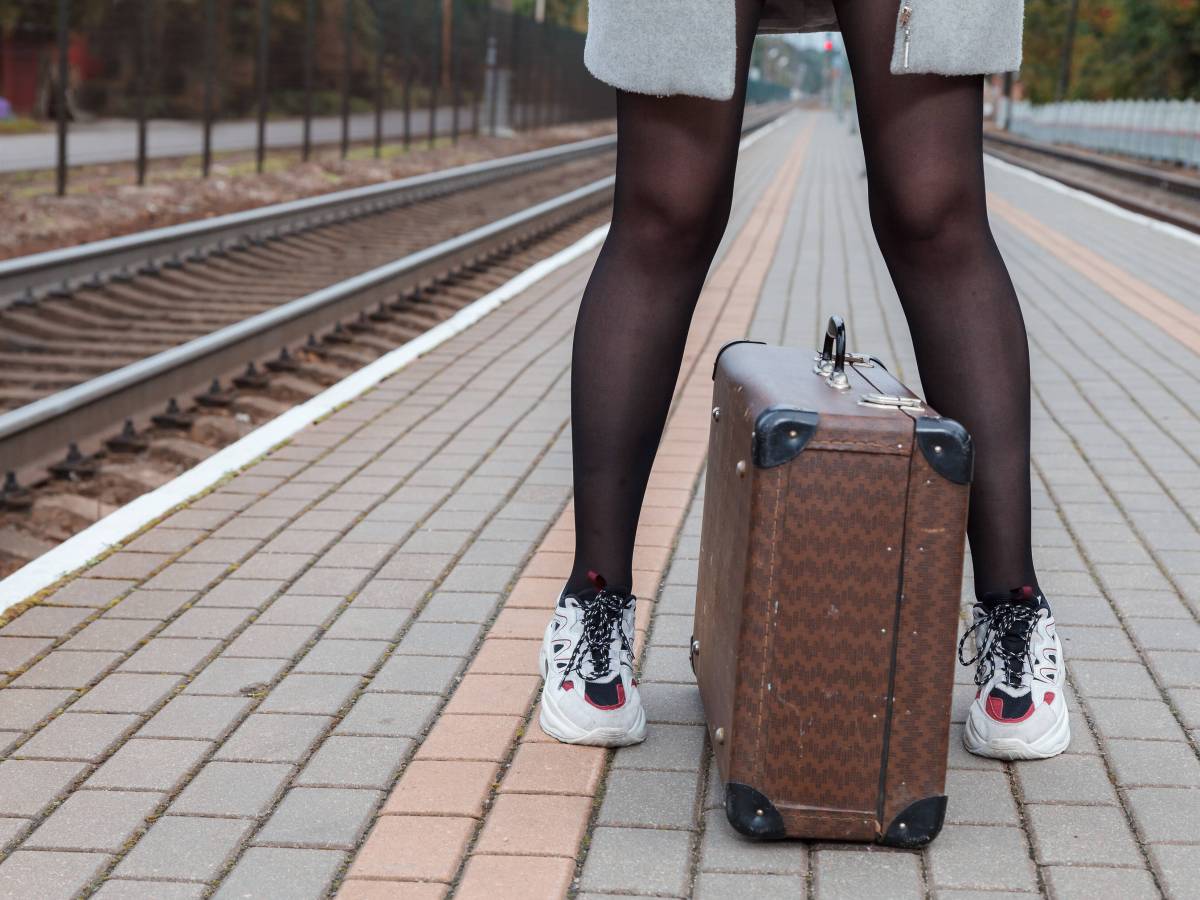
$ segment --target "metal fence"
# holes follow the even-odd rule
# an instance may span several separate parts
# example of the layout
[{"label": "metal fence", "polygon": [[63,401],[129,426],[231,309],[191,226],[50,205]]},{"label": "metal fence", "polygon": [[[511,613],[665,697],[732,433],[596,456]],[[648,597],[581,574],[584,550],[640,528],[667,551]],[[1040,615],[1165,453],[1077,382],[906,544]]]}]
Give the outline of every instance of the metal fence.
[{"label": "metal fence", "polygon": [[1170,162],[1200,168],[1200,102],[1193,100],[1113,100],[1065,102],[1035,106],[1026,101],[1013,104],[1010,131],[1033,140],[1072,145],[1102,152],[1117,153],[1162,162]]},{"label": "metal fence", "polygon": [[58,191],[65,192],[69,166],[95,162],[131,161],[142,184],[150,158],[198,156],[201,173],[208,175],[215,152],[252,149],[260,172],[269,150],[288,148],[308,158],[315,145],[335,145],[345,156],[353,145],[372,145],[377,156],[386,144],[456,139],[463,133],[494,133],[614,115],[613,92],[590,76],[582,64],[583,33],[492,8],[490,0],[20,0],[16,23],[0,27],[0,94],[19,115],[56,125],[56,156],[42,167],[57,166]]}]

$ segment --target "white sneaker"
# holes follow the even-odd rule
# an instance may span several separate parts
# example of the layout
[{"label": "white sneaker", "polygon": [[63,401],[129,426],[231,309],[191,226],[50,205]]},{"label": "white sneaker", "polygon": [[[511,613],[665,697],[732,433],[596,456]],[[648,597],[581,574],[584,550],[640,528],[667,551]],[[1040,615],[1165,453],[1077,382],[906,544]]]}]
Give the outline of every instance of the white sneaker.
[{"label": "white sneaker", "polygon": [[[1063,689],[1065,672],[1062,650],[1047,599],[1029,587],[1014,590],[1009,597],[986,597],[973,608],[973,624],[959,643],[959,660],[964,664],[979,663],[974,680],[979,687],[964,726],[963,742],[966,750],[978,755],[1007,760],[1048,758],[1064,752],[1070,741],[1069,717]],[[974,632],[977,652],[971,660],[963,657],[963,645]]]},{"label": "white sneaker", "polygon": [[544,683],[539,724],[544,732],[566,743],[616,747],[642,742],[646,734],[646,717],[634,676],[632,647],[636,598],[632,594],[608,589],[603,577],[592,571],[588,575],[595,587],[577,594],[560,593],[553,620],[547,626],[541,650],[540,665]]}]

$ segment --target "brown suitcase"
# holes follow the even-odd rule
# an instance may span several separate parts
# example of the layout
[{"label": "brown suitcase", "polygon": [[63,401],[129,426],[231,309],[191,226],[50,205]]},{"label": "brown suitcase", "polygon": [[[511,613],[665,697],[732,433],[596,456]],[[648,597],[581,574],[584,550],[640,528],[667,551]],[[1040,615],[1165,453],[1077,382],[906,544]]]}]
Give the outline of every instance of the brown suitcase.
[{"label": "brown suitcase", "polygon": [[836,316],[830,322],[823,354],[743,340],[726,344],[717,355],[692,654],[732,826],[758,839],[792,837],[871,841],[904,848],[925,845],[939,832],[945,816],[944,786],[969,484],[974,464],[970,437],[958,422],[940,417],[892,376],[876,358],[845,353],[845,327]]}]

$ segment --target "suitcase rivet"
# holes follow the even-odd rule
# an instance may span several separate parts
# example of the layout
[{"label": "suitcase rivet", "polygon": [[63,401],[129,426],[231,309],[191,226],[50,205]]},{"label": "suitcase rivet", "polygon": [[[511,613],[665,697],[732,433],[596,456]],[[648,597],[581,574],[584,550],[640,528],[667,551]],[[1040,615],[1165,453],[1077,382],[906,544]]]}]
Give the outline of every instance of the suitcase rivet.
[{"label": "suitcase rivet", "polygon": [[746,470],[746,465],[744,460],[739,460],[736,465],[736,470],[739,476],[740,477],[744,477]]},{"label": "suitcase rivet", "polygon": [[700,642],[697,640],[693,640],[691,648],[693,654],[698,655],[700,651]]},{"label": "suitcase rivet", "polygon": [[898,827],[902,830],[907,830],[907,826],[905,822],[900,822]]},{"label": "suitcase rivet", "polygon": [[756,815],[758,816],[762,816],[763,814],[763,810],[761,809],[756,809]]},{"label": "suitcase rivet", "polygon": [[714,407],[712,411],[712,417],[714,421],[719,420],[720,414],[720,407]]},{"label": "suitcase rivet", "polygon": [[722,744],[724,741],[725,733],[723,728],[720,727],[716,729],[714,736],[715,740],[718,744]]},{"label": "suitcase rivet", "polygon": [[936,454],[940,454],[944,451],[943,450],[942,446],[939,445],[935,445],[933,449]]}]

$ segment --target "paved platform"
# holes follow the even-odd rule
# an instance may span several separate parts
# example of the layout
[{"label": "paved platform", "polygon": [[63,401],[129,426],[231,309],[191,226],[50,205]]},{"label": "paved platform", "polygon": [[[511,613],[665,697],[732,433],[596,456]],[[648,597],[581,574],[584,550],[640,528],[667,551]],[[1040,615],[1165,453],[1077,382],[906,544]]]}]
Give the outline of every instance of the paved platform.
[{"label": "paved platform", "polygon": [[[217,898],[589,898],[636,895],[709,898],[1123,898],[1200,896],[1200,468],[1196,396],[1200,377],[1200,254],[1195,246],[990,164],[994,225],[1024,302],[1035,363],[1036,554],[1065,639],[1074,729],[1070,752],[1052,761],[1009,765],[970,757],[951,740],[949,824],[923,854],[828,844],[749,845],[725,825],[686,651],[696,572],[713,352],[736,335],[810,347],[825,315],[844,312],[856,346],[886,358],[910,384],[917,380],[903,317],[870,234],[857,140],[828,114],[799,114],[744,152],[732,225],[701,301],[639,531],[635,578],[642,679],[652,727],[646,744],[615,752],[555,744],[536,728],[536,642],[569,564],[572,539],[568,385],[572,323],[592,256],[575,261],[85,571],[0,630],[0,747],[0,897]],[[955,721],[973,690],[960,669]]]}]

